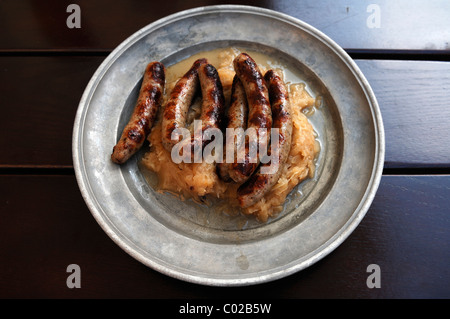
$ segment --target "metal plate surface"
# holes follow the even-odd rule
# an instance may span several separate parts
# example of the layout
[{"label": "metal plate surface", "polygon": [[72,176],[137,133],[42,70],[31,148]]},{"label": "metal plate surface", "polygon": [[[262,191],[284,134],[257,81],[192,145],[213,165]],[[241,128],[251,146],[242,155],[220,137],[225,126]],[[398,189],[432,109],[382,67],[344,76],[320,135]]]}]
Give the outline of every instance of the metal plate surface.
[{"label": "metal plate surface", "polygon": [[[289,275],[308,267],[330,253],[347,238],[360,222],[369,208],[379,184],[384,162],[384,133],[381,115],[376,99],[366,79],[351,58],[333,41],[310,25],[284,14],[256,7],[229,5],[196,8],[178,13],[150,24],[129,37],[106,58],[92,77],[81,99],[74,123],[73,140],[73,159],[76,176],[83,198],[96,220],[109,237],[130,255],[144,264],[162,273],[185,281],[214,286],[240,286],[272,281]],[[287,63],[301,74],[313,96],[323,96],[323,105],[309,118],[317,133],[321,146],[315,177],[302,182],[290,195],[283,212],[277,217],[263,224],[241,216],[229,217],[191,202],[181,202],[168,195],[155,192],[138,165],[142,151],[121,167],[110,162],[110,154],[134,106],[143,71],[150,60],[158,60],[169,66],[198,52],[234,45],[271,55]]]}]

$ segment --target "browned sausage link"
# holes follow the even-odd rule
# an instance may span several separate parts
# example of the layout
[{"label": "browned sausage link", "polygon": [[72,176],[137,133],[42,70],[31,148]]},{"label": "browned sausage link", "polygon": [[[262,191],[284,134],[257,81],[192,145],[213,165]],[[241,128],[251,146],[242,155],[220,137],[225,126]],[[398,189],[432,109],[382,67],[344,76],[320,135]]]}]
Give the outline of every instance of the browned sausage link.
[{"label": "browned sausage link", "polygon": [[237,75],[234,75],[231,93],[230,105],[226,112],[226,119],[227,123],[226,128],[235,129],[235,133],[234,138],[227,138],[225,148],[225,153],[232,151],[234,155],[232,163],[227,162],[225,157],[223,163],[219,163],[217,167],[220,177],[225,181],[230,181],[235,179],[230,176],[230,173],[233,173],[232,167],[237,161],[237,153],[236,142],[243,138],[243,131],[247,127],[248,106],[244,88]]},{"label": "browned sausage link", "polygon": [[200,119],[202,120],[202,132],[209,128],[220,128],[220,125],[223,118],[225,101],[222,84],[218,73],[215,67],[210,64],[202,64],[199,69],[199,76],[202,92],[202,110]]},{"label": "browned sausage link", "polygon": [[165,69],[163,64],[159,62],[152,62],[147,65],[144,75],[136,105],[128,123],[125,127],[119,140],[113,149],[111,157],[112,161],[118,164],[123,164],[134,154],[139,150],[150,132],[160,107],[165,83]]},{"label": "browned sausage link", "polygon": [[[259,147],[266,148],[270,141],[270,130],[272,126],[272,119],[268,91],[263,77],[255,61],[247,53],[241,53],[233,61],[235,71],[242,83],[244,87],[248,103],[248,118],[247,129],[254,130],[257,135]],[[246,141],[244,159],[242,163],[236,163],[233,167],[233,171],[232,175],[235,181],[241,183],[248,179],[256,169],[259,163],[259,156],[257,155],[256,161],[250,158],[249,143],[250,142]],[[264,137],[259,135],[259,128],[266,129],[268,134]]]},{"label": "browned sausage link", "polygon": [[[263,174],[260,169],[276,163],[272,162],[261,164],[257,171],[242,185],[238,189],[238,200],[241,207],[247,207],[252,205],[261,199],[277,182],[282,172],[282,169],[289,155],[291,147],[292,131],[293,124],[292,121],[291,108],[287,91],[283,81],[273,70],[269,70],[264,76],[268,84],[273,120],[273,128],[278,130],[279,138],[277,156],[278,160],[273,173]],[[272,143],[271,147],[277,147],[276,143]]]},{"label": "browned sausage link", "polygon": [[191,140],[191,157],[194,158],[194,146],[197,145],[202,149],[212,140],[203,138],[203,133],[209,129],[220,129],[221,122],[223,118],[225,103],[225,101],[222,84],[218,73],[216,69],[213,65],[204,63],[199,66],[198,70],[199,80],[201,88],[202,98],[202,106],[200,118],[201,122],[201,134],[198,134],[199,140],[195,133]]},{"label": "browned sausage link", "polygon": [[178,129],[185,128],[186,126],[186,120],[188,111],[196,92],[199,88],[198,68],[203,64],[207,63],[207,59],[198,59],[193,64],[191,68],[179,79],[171,92],[163,113],[162,124],[162,142],[164,146],[168,151],[172,150],[173,146],[179,142],[179,139],[172,139],[172,133]]},{"label": "browned sausage link", "polygon": [[247,124],[248,112],[248,105],[246,96],[244,88],[242,83],[236,74],[233,79],[232,89],[231,93],[230,106],[227,111],[227,116],[226,116],[228,128],[245,128]]}]

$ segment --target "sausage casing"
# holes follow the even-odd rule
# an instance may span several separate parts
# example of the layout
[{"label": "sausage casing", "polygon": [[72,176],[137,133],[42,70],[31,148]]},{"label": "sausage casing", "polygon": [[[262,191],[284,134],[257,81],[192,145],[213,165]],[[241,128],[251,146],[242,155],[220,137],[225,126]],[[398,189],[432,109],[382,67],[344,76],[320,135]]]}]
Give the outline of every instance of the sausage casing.
[{"label": "sausage casing", "polygon": [[[293,126],[292,119],[291,107],[287,90],[283,81],[272,69],[265,73],[265,79],[268,85],[273,121],[273,129],[278,129],[278,143],[271,143],[271,155],[276,154],[277,158],[273,161],[260,165],[255,173],[243,184],[239,187],[237,192],[239,205],[244,208],[252,205],[261,199],[277,182],[282,172],[283,166],[288,158],[291,147],[292,133]],[[270,169],[271,173],[263,173],[264,168],[268,170],[270,165],[275,165]]]},{"label": "sausage casing", "polygon": [[[171,151],[174,145],[179,142],[179,137],[176,133],[178,129],[184,128],[186,125],[187,114],[194,97],[200,86],[198,71],[199,67],[203,64],[207,64],[207,59],[198,59],[193,64],[189,70],[179,79],[171,92],[168,100],[164,109],[162,120],[162,143],[166,150]],[[175,132],[174,136],[171,135]]]},{"label": "sausage casing", "polygon": [[[242,83],[236,74],[233,79],[231,94],[230,105],[226,112],[226,127],[233,130],[233,136],[228,136],[227,134],[225,149],[227,155],[230,151],[234,156],[225,158],[223,163],[218,163],[218,173],[224,181],[239,181],[239,170],[233,169],[233,166],[237,164],[237,142],[241,140],[242,141],[244,137],[243,133],[247,125],[248,111],[248,105],[244,87],[243,87]],[[235,176],[237,172],[238,176]]]},{"label": "sausage casing", "polygon": [[193,159],[196,145],[199,149],[203,149],[212,140],[204,138],[204,133],[209,129],[215,129],[220,130],[222,120],[224,115],[225,101],[222,84],[218,73],[215,67],[208,63],[202,63],[198,69],[198,74],[202,97],[202,105],[200,118],[201,122],[201,132],[194,132],[194,136],[186,142],[191,144],[185,148],[191,150],[191,159]]},{"label": "sausage casing", "polygon": [[[243,85],[247,99],[248,105],[248,110],[247,131],[251,131],[255,132],[258,143],[258,147],[266,149],[270,141],[270,130],[272,126],[272,117],[268,91],[265,81],[255,61],[247,53],[240,53],[233,61],[233,65],[236,73]],[[245,140],[245,153],[243,159],[233,166],[233,173],[230,173],[230,176],[234,176],[235,181],[241,183],[248,179],[256,169],[259,164],[259,155],[252,159],[250,150],[249,141]],[[267,134],[260,134],[264,130]]]},{"label": "sausage casing", "polygon": [[123,164],[141,148],[146,138],[150,132],[160,107],[165,83],[165,69],[163,64],[159,62],[150,62],[147,66],[144,74],[138,98],[133,112],[128,123],[125,127],[119,140],[113,149],[111,156],[112,161],[118,164]]}]

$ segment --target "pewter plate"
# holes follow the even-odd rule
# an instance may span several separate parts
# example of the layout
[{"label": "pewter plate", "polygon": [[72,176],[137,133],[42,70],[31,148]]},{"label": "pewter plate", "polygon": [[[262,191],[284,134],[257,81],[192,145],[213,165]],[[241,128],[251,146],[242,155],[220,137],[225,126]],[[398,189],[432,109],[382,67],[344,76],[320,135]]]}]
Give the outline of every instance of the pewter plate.
[{"label": "pewter plate", "polygon": [[[212,286],[242,286],[272,281],[289,275],[308,267],[330,253],[347,238],[363,218],[372,201],[380,181],[384,160],[384,133],[381,115],[376,99],[365,77],[344,50],[322,33],[309,25],[290,16],[269,10],[248,6],[223,5],[197,8],[172,15],[150,24],[129,37],[112,52],[99,67],[88,84],[80,102],[74,125],[73,138],[73,159],[76,176],[83,198],[98,223],[111,239],[130,255],[147,266],[162,273],[185,281]],[[272,55],[300,74],[312,96],[322,96],[323,103],[309,119],[317,133],[321,147],[314,178],[303,181],[289,196],[282,213],[264,224],[240,215],[232,217],[218,212],[211,207],[187,201],[182,202],[169,195],[155,192],[149,179],[138,164],[144,149],[122,167],[110,162],[110,154],[134,106],[143,71],[150,60],[158,60],[168,66],[199,52],[227,46],[235,46]]]}]

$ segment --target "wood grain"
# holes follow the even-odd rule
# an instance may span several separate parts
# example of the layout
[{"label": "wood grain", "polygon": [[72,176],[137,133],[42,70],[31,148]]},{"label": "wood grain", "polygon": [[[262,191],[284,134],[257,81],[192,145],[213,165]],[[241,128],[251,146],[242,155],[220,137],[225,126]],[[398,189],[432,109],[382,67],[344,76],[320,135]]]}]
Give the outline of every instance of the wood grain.
[{"label": "wood grain", "polygon": [[[74,176],[33,176],[3,175],[0,179],[0,218],[0,298],[212,298],[289,298],[450,298],[450,232],[450,212],[448,204],[448,196],[450,189],[450,176],[384,176],[371,208],[356,230],[332,253],[309,268],[286,278],[257,286],[225,289],[195,285],[173,279],[146,267],[121,250],[101,229],[87,209],[79,192]],[[67,274],[66,269],[69,264],[78,264],[81,269],[81,289],[69,289],[66,285]],[[368,275],[367,266],[371,264],[378,264],[381,270],[381,288],[367,288],[366,281]]]},{"label": "wood grain", "polygon": [[[203,6],[222,4],[232,4],[251,5],[270,9],[293,16],[319,29],[346,49],[368,50],[372,49],[395,50],[450,51],[450,21],[448,17],[450,10],[450,2],[443,0],[431,1],[407,0],[395,1],[381,0],[374,2],[334,0],[315,1],[311,0],[301,1],[282,0],[274,1],[221,1],[204,0],[188,1],[136,1],[120,0],[112,2],[105,0],[85,0],[77,1],[81,9],[81,29],[69,29],[65,23],[70,13],[66,12],[67,6],[74,2],[70,0],[43,0],[39,1],[27,0],[18,1],[12,0],[2,0],[0,4],[0,50],[12,51],[29,50],[110,50],[114,48],[129,36],[145,26],[159,19],[182,10]],[[375,14],[380,23],[371,28]]]},{"label": "wood grain", "polygon": [[0,57],[0,94],[1,98],[0,105],[2,112],[0,119],[0,127],[2,134],[0,141],[0,146],[4,151],[0,156],[0,167],[31,167],[72,166],[71,144],[72,132],[76,111],[83,92],[92,75],[103,60],[103,57]]},{"label": "wood grain", "polygon": [[[3,136],[0,140],[0,147],[6,151],[0,153],[0,167],[8,168],[21,167],[72,167],[71,143],[73,124],[79,101],[87,84],[104,57],[89,56],[85,57],[71,56],[35,56],[7,57],[0,57],[0,97],[0,107],[3,111],[3,115],[0,119],[0,126]],[[407,167],[448,167],[450,162],[450,109],[447,104],[450,99],[450,63],[444,62],[410,61],[357,60],[357,63],[373,88],[379,103],[384,122],[386,137],[386,167],[392,168]]]},{"label": "wood grain", "polygon": [[357,60],[358,65],[368,80],[377,98],[382,114],[386,135],[386,156],[385,167],[393,168],[404,167],[450,167],[450,110],[449,106],[450,96],[450,62],[362,60]]},{"label": "wood grain", "polygon": [[[450,60],[450,2],[445,0],[423,1],[291,0],[264,1],[248,0],[196,0],[192,1],[88,0],[1,0],[0,5],[0,133],[0,299],[29,298],[148,298],[160,300],[194,298],[225,300],[248,299],[287,299],[342,298],[415,299],[419,298],[450,299],[450,175],[445,174],[450,170],[450,62],[436,62]],[[191,284],[163,275],[141,264],[117,246],[98,225],[82,199],[73,171],[71,146],[74,117],[83,92],[91,77],[107,55],[125,39],[143,27],[163,17],[186,9],[217,4],[240,4],[272,9],[303,20],[329,36],[352,55],[372,86],[380,105],[386,133],[386,170],[369,211],[354,232],[330,254],[309,268],[285,278],[261,285],[226,289]],[[66,24],[68,4],[79,3],[81,10],[81,29],[69,29]],[[69,289],[66,284],[70,263],[81,267],[81,289]],[[381,288],[368,288],[366,284],[369,264],[380,265]],[[378,16],[379,27],[369,27],[374,14]],[[419,175],[399,175],[405,172]]]}]

